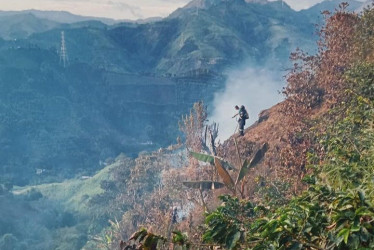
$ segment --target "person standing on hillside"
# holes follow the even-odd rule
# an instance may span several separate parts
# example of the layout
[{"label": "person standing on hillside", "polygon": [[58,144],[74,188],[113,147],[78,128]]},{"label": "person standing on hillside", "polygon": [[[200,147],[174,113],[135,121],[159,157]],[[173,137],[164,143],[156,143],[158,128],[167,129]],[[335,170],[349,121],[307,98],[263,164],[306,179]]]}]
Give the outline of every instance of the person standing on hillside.
[{"label": "person standing on hillside", "polygon": [[249,119],[249,117],[248,113],[243,105],[239,108],[236,104],[235,109],[239,112],[232,117],[233,118],[239,115],[238,123],[239,129],[239,135],[242,136],[244,135],[244,131],[245,121],[247,119]]}]

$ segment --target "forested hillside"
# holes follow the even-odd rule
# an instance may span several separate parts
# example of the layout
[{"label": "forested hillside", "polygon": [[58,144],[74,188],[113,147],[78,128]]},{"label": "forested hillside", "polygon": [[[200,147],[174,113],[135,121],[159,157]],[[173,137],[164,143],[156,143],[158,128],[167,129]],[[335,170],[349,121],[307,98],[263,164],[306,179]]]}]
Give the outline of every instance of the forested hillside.
[{"label": "forested hillside", "polygon": [[[323,12],[327,23],[321,28],[318,54],[309,55],[298,49],[291,57],[296,64],[287,77],[288,84],[284,89],[287,100],[262,113],[258,122],[246,130],[245,137],[234,136],[218,148],[218,157],[192,153],[189,165],[177,170],[161,171],[161,183],[179,182],[179,192],[169,184],[151,191],[150,196],[142,196],[142,211],[135,222],[144,228],[131,237],[126,217],[109,231],[113,241],[110,245],[115,246],[120,238],[124,240],[121,244],[122,249],[161,248],[171,243],[191,248],[220,246],[231,249],[370,249],[374,247],[373,163],[374,59],[374,9],[369,9],[358,15],[347,11],[344,2],[335,13]],[[189,121],[200,121],[201,108],[195,107],[195,117],[192,112]],[[160,203],[154,203],[154,198],[160,198]],[[194,187],[201,193],[192,191]],[[200,159],[198,164],[193,158]],[[182,199],[178,194],[183,193]]]}]

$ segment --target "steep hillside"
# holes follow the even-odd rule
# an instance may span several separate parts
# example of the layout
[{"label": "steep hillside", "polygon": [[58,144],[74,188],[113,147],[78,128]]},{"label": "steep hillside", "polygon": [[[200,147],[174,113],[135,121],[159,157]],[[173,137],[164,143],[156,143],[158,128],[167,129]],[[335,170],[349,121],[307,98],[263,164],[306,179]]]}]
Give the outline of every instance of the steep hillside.
[{"label": "steep hillside", "polygon": [[[53,181],[87,171],[92,171],[100,167],[99,163],[109,157],[114,157],[121,152],[134,156],[142,150],[153,149],[173,143],[178,133],[177,120],[199,99],[208,103],[213,99],[215,92],[224,86],[226,70],[245,62],[260,65],[270,63],[275,68],[280,67],[292,50],[303,44],[309,49],[313,48],[313,24],[287,6],[281,7],[279,3],[257,4],[236,0],[227,2],[217,1],[211,5],[198,11],[188,6],[178,10],[169,17],[158,22],[142,24],[127,23],[110,26],[94,21],[62,25],[58,28],[32,34],[28,38],[2,42],[0,49],[0,76],[2,120],[1,141],[3,162],[1,172],[3,178],[19,184],[25,184],[38,178],[34,169],[45,169],[44,182]],[[59,55],[61,36],[63,30],[69,63],[66,68],[62,67]]]},{"label": "steep hillside", "polygon": [[[300,183],[304,176],[304,172],[299,170],[306,168],[303,162],[305,151],[296,152],[291,150],[291,147],[302,142],[302,131],[295,122],[293,117],[285,114],[285,110],[287,103],[282,102],[260,113],[257,121],[245,130],[245,134],[242,138],[236,134],[225,141],[221,147],[219,155],[238,166],[240,165],[236,146],[237,144],[241,159],[247,159],[252,157],[261,146],[267,143],[268,147],[264,160],[254,169],[251,170],[246,180],[247,186],[245,191],[247,195],[252,197],[256,201],[262,198],[254,194],[259,181],[259,177],[263,178],[262,182],[270,181],[270,179],[283,180],[294,188],[293,192],[297,193],[297,188],[300,188]],[[310,110],[308,116],[313,117],[323,116],[329,110],[322,106],[321,109]],[[299,164],[296,169],[294,163],[290,161],[296,158]]]},{"label": "steep hillside", "polygon": [[[121,249],[133,246],[150,247],[157,244],[160,249],[166,246],[175,245],[194,248],[219,246],[224,249],[365,249],[374,247],[374,195],[373,174],[374,130],[373,126],[374,100],[373,90],[374,70],[374,9],[366,10],[360,15],[346,10],[343,6],[333,14],[326,16],[326,23],[321,29],[318,53],[313,56],[297,51],[290,56],[294,65],[287,77],[287,85],[283,90],[286,100],[261,113],[257,122],[247,129],[244,136],[233,135],[228,141],[218,147],[218,158],[214,154],[213,146],[206,150],[207,143],[214,142],[217,126],[204,126],[204,109],[197,105],[184,120],[185,129],[188,139],[185,146],[191,151],[189,164],[173,171],[165,169],[158,175],[167,186],[155,186],[143,201],[137,200],[145,209],[138,213],[134,211],[124,213],[134,215],[139,225],[146,225],[129,239],[131,233],[123,234],[130,225],[128,217],[124,217],[117,227],[111,227],[107,234],[121,241]],[[146,172],[139,172],[131,178],[141,179],[151,175]]]}]

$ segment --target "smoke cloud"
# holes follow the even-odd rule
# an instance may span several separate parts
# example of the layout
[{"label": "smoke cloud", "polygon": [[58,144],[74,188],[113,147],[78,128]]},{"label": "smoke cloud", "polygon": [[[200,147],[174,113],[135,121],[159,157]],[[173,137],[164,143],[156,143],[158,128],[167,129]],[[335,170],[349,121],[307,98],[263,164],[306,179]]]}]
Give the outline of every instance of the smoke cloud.
[{"label": "smoke cloud", "polygon": [[284,72],[276,71],[264,68],[246,67],[241,69],[232,71],[228,73],[228,79],[225,88],[220,92],[216,93],[213,103],[213,110],[210,111],[211,115],[208,121],[216,121],[219,125],[219,139],[222,141],[228,139],[234,132],[237,125],[236,119],[231,117],[238,112],[234,109],[235,105],[239,106],[244,105],[250,116],[246,123],[245,129],[246,128],[254,123],[258,118],[258,114],[263,110],[269,108],[284,99],[282,95],[279,92],[284,85],[283,76]]}]

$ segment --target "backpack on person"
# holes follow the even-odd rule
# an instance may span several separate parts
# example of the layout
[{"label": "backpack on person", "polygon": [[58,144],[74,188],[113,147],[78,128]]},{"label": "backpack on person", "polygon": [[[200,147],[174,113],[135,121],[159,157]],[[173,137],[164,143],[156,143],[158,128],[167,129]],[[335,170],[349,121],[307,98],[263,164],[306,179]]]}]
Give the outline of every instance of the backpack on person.
[{"label": "backpack on person", "polygon": [[249,119],[249,115],[244,106],[241,106],[239,113],[241,118],[247,120],[245,119]]},{"label": "backpack on person", "polygon": [[244,115],[244,119],[249,119],[249,115],[247,111],[245,110],[244,109],[245,114]]}]

